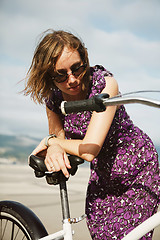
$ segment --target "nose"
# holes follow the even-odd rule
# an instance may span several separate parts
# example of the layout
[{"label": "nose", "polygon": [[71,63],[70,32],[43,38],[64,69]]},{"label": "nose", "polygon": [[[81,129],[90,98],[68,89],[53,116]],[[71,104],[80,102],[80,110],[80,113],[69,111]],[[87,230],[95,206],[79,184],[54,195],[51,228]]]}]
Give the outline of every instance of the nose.
[{"label": "nose", "polygon": [[68,82],[70,83],[74,83],[76,80],[75,76],[72,74],[72,72],[71,72],[69,73],[68,74]]}]

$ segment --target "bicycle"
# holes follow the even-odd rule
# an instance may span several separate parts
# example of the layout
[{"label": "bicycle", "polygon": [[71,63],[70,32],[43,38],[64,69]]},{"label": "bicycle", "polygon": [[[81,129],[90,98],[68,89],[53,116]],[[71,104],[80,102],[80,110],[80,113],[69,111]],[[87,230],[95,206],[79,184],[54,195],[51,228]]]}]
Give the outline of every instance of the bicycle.
[{"label": "bicycle", "polygon": [[[59,185],[60,189],[60,193],[62,210],[63,226],[63,230],[49,235],[46,230],[42,223],[34,213],[28,208],[20,203],[12,201],[0,201],[0,219],[1,221],[0,240],[7,240],[11,239],[18,240],[22,239],[33,240],[72,240],[73,232],[71,226],[72,223],[77,223],[85,218],[85,214],[80,217],[76,218],[71,218],[70,215],[67,187],[66,183],[68,179],[64,176],[62,172],[48,172],[44,163],[44,159],[40,157],[31,155],[29,158],[29,166],[33,168],[35,173],[35,176],[39,178],[45,176],[48,184],[53,185]],[[63,114],[67,114],[72,112],[81,111],[87,110],[100,112],[105,110],[106,106],[134,103],[139,103],[147,105],[154,107],[160,108],[160,101],[152,99],[136,96],[136,93],[128,93],[130,94],[118,95],[110,99],[108,94],[100,94],[95,96],[91,99],[71,102],[62,102],[61,106],[61,110]],[[160,212],[158,212],[152,216],[142,223],[128,234],[121,240],[137,240],[160,224]],[[76,156],[69,156],[70,163],[72,168],[69,170],[71,175],[74,176],[76,173],[80,164],[83,164],[84,160]],[[155,93],[160,94],[160,91],[151,91]],[[144,93],[143,91],[139,91],[138,94]]]}]

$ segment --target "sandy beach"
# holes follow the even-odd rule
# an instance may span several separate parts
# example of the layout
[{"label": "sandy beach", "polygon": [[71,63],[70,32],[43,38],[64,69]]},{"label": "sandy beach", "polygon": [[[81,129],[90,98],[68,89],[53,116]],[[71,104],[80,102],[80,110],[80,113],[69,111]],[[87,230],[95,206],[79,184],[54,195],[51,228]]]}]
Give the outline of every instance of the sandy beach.
[{"label": "sandy beach", "polygon": [[[12,200],[20,202],[25,205],[32,209],[38,217],[39,217],[49,233],[52,233],[61,230],[61,211],[60,207],[59,186],[52,186],[47,184],[45,178],[40,178],[42,179],[35,178],[32,169],[25,165],[17,165],[7,164],[9,165],[2,164],[0,167],[0,200]],[[89,174],[89,168],[80,166],[78,171],[76,175],[70,178],[67,184],[68,185],[68,189],[70,205],[71,217],[78,217],[84,214],[85,204],[85,196]],[[90,240],[91,238],[88,231],[85,220],[77,224],[72,225],[73,230],[75,231],[74,238],[76,240]],[[160,239],[160,233],[159,229],[156,229],[153,239],[156,240]]]}]

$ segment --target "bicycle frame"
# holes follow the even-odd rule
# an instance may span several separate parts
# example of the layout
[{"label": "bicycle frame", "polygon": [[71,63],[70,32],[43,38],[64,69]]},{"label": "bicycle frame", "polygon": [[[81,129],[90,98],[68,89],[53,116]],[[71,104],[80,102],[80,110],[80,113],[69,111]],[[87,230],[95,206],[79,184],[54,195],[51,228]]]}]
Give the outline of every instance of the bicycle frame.
[{"label": "bicycle frame", "polygon": [[160,224],[160,212],[155,213],[153,216],[152,216],[146,220],[138,226],[125,236],[122,240],[137,240],[139,239],[147,233],[154,229],[156,227]]}]

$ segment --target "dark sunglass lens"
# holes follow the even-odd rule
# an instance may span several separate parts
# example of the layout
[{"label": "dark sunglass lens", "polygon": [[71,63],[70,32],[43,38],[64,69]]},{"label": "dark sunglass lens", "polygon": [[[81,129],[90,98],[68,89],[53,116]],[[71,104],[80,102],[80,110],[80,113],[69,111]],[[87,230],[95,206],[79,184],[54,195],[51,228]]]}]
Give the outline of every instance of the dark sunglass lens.
[{"label": "dark sunglass lens", "polygon": [[66,75],[62,76],[61,75],[55,80],[59,83],[66,81],[67,77]]},{"label": "dark sunglass lens", "polygon": [[74,76],[78,77],[85,69],[84,65],[81,66],[77,68],[73,71]]},{"label": "dark sunglass lens", "polygon": [[61,74],[57,74],[53,77],[53,81],[54,80],[59,83],[66,81],[66,80],[68,76],[66,74],[62,75]]}]

